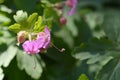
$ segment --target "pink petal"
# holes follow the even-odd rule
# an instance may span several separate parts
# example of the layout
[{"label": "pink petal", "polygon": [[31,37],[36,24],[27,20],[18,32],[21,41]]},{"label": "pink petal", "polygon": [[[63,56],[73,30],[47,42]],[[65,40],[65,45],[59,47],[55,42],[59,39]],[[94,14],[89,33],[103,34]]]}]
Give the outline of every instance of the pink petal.
[{"label": "pink petal", "polygon": [[73,13],[74,14],[76,7],[76,6],[78,2],[77,0],[72,0],[72,7],[70,11],[69,10],[68,14],[70,17]]}]

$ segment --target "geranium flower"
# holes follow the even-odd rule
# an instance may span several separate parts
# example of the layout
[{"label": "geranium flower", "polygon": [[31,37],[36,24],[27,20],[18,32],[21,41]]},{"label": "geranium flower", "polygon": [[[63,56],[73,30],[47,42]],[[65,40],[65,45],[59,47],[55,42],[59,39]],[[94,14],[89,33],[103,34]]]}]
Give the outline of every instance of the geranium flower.
[{"label": "geranium flower", "polygon": [[70,7],[71,7],[71,9],[68,13],[69,16],[73,14],[75,12],[76,6],[78,2],[77,0],[67,0],[66,3],[67,6]]},{"label": "geranium flower", "polygon": [[40,52],[40,47],[41,49],[45,40],[43,39],[45,38],[39,38],[39,39],[32,41],[28,41],[30,40],[25,41],[22,46],[23,46],[24,51],[29,54],[35,54]]},{"label": "geranium flower", "polygon": [[38,40],[40,38],[44,38],[45,41],[44,42],[42,48],[46,49],[50,44],[51,39],[50,36],[51,38],[50,33],[50,31],[47,26],[44,30],[44,32],[40,32],[38,35]]},{"label": "geranium flower", "polygon": [[50,39],[50,31],[47,26],[44,30],[44,32],[42,32],[38,33],[37,39],[32,41],[28,41],[30,40],[24,42],[22,46],[23,46],[24,51],[28,53],[29,54],[35,54],[40,52],[44,50],[49,47],[51,39],[50,41],[51,37]]}]

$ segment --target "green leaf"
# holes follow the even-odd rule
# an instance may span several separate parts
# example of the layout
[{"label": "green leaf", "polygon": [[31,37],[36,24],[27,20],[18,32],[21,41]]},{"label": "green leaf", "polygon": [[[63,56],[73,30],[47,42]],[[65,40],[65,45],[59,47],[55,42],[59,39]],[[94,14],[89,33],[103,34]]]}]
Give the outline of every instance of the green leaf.
[{"label": "green leaf", "polygon": [[20,10],[15,13],[17,14],[13,16],[16,22],[22,25],[22,26],[25,25],[26,21],[27,22],[28,15],[27,12],[22,12],[24,11]]},{"label": "green leaf", "polygon": [[44,31],[44,29],[47,25],[50,30],[52,26],[51,27],[51,22],[48,18],[48,20],[44,20],[44,22],[41,16],[39,16],[38,19],[35,24],[34,28],[34,32],[37,32]]},{"label": "green leaf", "polygon": [[[66,17],[67,21],[66,26],[71,33],[71,35],[75,37],[76,36],[80,34],[78,34],[79,28],[77,28],[77,25],[76,27],[75,22],[76,16],[68,16],[68,14],[65,14],[67,15],[63,15]],[[81,26],[79,26],[80,28],[81,29],[84,29],[82,28],[81,27]],[[78,25],[82,25],[80,23],[81,23],[80,21],[79,23],[80,24]],[[78,16],[77,17],[78,19]],[[85,29],[85,26],[84,27]]]},{"label": "green leaf", "polygon": [[120,41],[120,14],[119,16],[120,12],[120,11],[114,10],[110,10],[106,12],[104,18],[103,24],[103,28],[106,34],[109,38],[115,42],[119,43]]},{"label": "green leaf", "polygon": [[[1,18],[0,23],[0,25],[8,25],[11,21],[8,17],[2,14],[0,14],[0,20]],[[0,5],[0,7],[1,7],[1,6]]]},{"label": "green leaf", "polygon": [[75,57],[77,59],[81,60],[85,60],[90,58],[94,55],[90,54],[90,52],[79,52],[81,53],[77,53],[74,55],[72,56]]},{"label": "green leaf", "polygon": [[41,0],[42,2],[47,3],[58,3],[62,1],[63,0]]},{"label": "green leaf", "polygon": [[34,13],[30,15],[27,20],[28,23],[27,28],[32,29],[35,24],[36,20],[37,20],[38,14],[36,13]]},{"label": "green leaf", "polygon": [[[45,19],[47,20],[43,20],[41,26],[41,27],[44,26],[44,27],[47,26],[48,26],[48,27],[51,31],[52,27],[52,24],[51,19]],[[42,31],[42,28],[41,29]]]},{"label": "green leaf", "polygon": [[42,25],[42,17],[40,16],[39,15],[38,19],[35,24],[34,30],[35,32],[39,32],[43,30],[44,29],[44,25]]},{"label": "green leaf", "polygon": [[3,80],[4,76],[2,68],[0,66],[0,80]]},{"label": "green leaf", "polygon": [[4,52],[0,54],[0,66],[4,65],[2,66],[7,67],[8,67],[8,66],[13,58],[14,58],[17,52],[17,48],[13,47],[14,46],[9,46],[9,48]]},{"label": "green leaf", "polygon": [[16,23],[14,24],[10,26],[9,25],[9,30],[10,30],[17,33],[18,32],[21,30],[22,30],[21,27],[21,25]]},{"label": "green leaf", "polygon": [[81,74],[78,80],[89,80],[87,76],[85,74]]},{"label": "green leaf", "polygon": [[21,30],[25,30],[29,31],[33,28],[34,28],[35,23],[37,19],[38,15],[39,14],[35,13],[31,14],[27,19],[27,13],[22,11],[22,10],[18,11],[17,10],[16,16],[15,14],[14,18],[17,23],[14,24],[9,27],[9,29],[15,32],[17,32]]},{"label": "green leaf", "polygon": [[0,33],[0,37],[4,35],[3,34],[1,30]]},{"label": "green leaf", "polygon": [[101,65],[105,65],[106,63],[112,59],[114,58],[111,56],[109,56],[111,55],[106,52],[106,54],[104,55],[97,54],[92,56],[87,62],[87,64],[94,64],[98,62],[100,62]]},{"label": "green leaf", "polygon": [[41,3],[45,5],[43,6],[50,7],[53,5],[47,0],[41,0]]},{"label": "green leaf", "polygon": [[22,52],[24,51],[19,51],[19,53],[17,53],[17,58],[18,66],[22,71],[24,69],[28,75],[29,75],[33,78],[35,79],[39,79],[41,75],[43,70],[42,69],[42,65],[39,63],[42,61],[38,61],[38,58],[34,55],[29,55],[25,53]]},{"label": "green leaf", "polygon": [[4,2],[4,0],[0,0],[0,4]]},{"label": "green leaf", "polygon": [[70,31],[65,27],[63,27],[60,31],[56,32],[56,36],[57,36],[63,39],[65,43],[66,42],[69,46],[71,48],[72,48],[74,44],[73,37],[70,33]]},{"label": "green leaf", "polygon": [[5,5],[0,5],[1,9],[0,8],[1,12],[10,13],[8,14],[12,13],[12,10]]},{"label": "green leaf", "polygon": [[113,59],[106,64],[100,71],[96,77],[96,79],[94,80],[119,80],[120,78],[119,74],[120,76],[120,62],[119,58],[114,58],[116,59]]},{"label": "green leaf", "polygon": [[44,15],[43,15],[45,20],[50,20],[50,21],[59,23],[59,17],[60,13],[56,11],[53,7],[45,7],[44,11]]}]

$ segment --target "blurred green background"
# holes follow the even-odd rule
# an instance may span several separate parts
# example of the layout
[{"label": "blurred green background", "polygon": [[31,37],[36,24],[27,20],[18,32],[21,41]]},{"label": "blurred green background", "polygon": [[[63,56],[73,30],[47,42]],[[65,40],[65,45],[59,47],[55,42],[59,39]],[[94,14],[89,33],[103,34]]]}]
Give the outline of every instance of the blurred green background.
[{"label": "blurred green background", "polygon": [[[60,25],[60,24],[59,20],[60,16],[58,13],[52,6],[57,3],[63,2],[66,0],[0,0],[0,80],[119,80],[120,78],[120,60],[119,62],[120,56],[120,1],[118,0],[78,0],[78,2],[75,13],[71,16],[68,16],[67,13],[69,10],[68,6],[63,5],[63,15],[66,17],[67,21],[66,25]],[[8,27],[16,22],[13,18],[13,14],[14,16],[18,10],[22,10],[27,12],[28,14],[29,15],[35,12],[39,14],[40,16],[44,16],[48,19],[50,19],[49,21],[52,27],[51,30],[51,35],[52,41],[59,49],[64,48],[67,50],[66,51],[62,53],[60,52],[56,49],[54,47],[48,48],[47,53],[41,53],[37,55],[31,56],[24,54],[24,50],[23,52],[21,45],[19,48],[16,44],[17,42],[16,36],[18,35],[8,29]],[[35,61],[37,66],[34,70]],[[35,56],[35,60],[34,62],[34,58]]]}]

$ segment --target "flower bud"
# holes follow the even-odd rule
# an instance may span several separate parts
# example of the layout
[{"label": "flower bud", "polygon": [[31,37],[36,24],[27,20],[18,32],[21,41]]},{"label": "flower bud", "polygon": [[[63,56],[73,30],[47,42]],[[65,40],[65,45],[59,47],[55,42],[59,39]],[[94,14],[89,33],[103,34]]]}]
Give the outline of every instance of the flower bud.
[{"label": "flower bud", "polygon": [[67,21],[65,17],[62,16],[60,19],[60,23],[63,25],[65,25]]},{"label": "flower bud", "polygon": [[21,32],[17,33],[17,36],[18,46],[21,42],[22,44],[25,40],[26,31],[25,33],[25,31],[19,31]]}]

